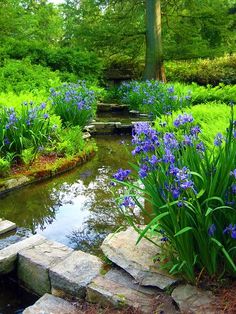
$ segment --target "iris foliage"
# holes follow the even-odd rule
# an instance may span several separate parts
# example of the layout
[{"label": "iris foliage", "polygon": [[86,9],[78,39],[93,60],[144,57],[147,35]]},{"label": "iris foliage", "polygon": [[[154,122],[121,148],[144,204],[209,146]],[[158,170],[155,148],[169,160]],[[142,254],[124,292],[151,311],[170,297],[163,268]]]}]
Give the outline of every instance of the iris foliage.
[{"label": "iris foliage", "polygon": [[[132,170],[127,170],[120,169],[114,176],[114,181],[126,187],[125,194],[119,201],[119,208],[126,216],[129,221],[140,233],[139,242],[142,237],[146,237],[154,241],[153,235],[161,234],[165,256],[163,264],[172,274],[181,273],[189,282],[195,282],[197,276],[205,274],[214,278],[226,274],[235,274],[236,270],[236,125],[233,115],[233,106],[230,121],[225,137],[220,133],[216,135],[212,149],[207,148],[199,137],[201,130],[199,126],[194,124],[194,118],[189,114],[185,113],[178,116],[173,122],[174,132],[168,132],[164,123],[161,130],[157,131],[147,123],[140,123],[135,125],[132,140],[133,149],[132,153],[136,161],[132,166]],[[139,207],[148,223],[144,230],[137,225],[138,218],[134,211],[135,206]],[[140,197],[144,197],[146,206],[140,201]],[[129,181],[130,176],[134,179]]]}]

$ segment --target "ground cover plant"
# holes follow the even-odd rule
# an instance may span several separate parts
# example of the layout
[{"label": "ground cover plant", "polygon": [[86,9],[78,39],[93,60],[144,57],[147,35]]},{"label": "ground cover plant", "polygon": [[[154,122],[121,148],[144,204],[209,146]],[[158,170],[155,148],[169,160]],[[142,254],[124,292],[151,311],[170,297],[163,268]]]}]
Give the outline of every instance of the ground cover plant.
[{"label": "ground cover plant", "polygon": [[[180,274],[191,283],[196,283],[203,276],[214,279],[227,275],[236,275],[236,254],[235,250],[236,228],[236,214],[235,210],[236,198],[236,126],[232,108],[230,120],[226,134],[217,133],[214,140],[214,147],[209,150],[199,138],[200,127],[194,123],[192,115],[185,113],[177,116],[173,123],[175,128],[174,132],[165,131],[165,124],[162,131],[155,130],[147,123],[140,123],[135,125],[132,141],[135,160],[130,169],[119,169],[114,176],[115,185],[120,183],[127,188],[125,194],[119,200],[119,208],[140,234],[139,241],[143,236],[155,242],[154,236],[158,236],[162,243],[163,255],[155,257],[162,261],[162,265],[173,274]],[[143,229],[136,224],[139,220],[134,211],[135,206],[138,206],[145,216],[149,218],[149,224]],[[140,197],[145,197],[146,203],[150,204],[149,209],[141,204]],[[129,177],[135,179],[130,181]],[[157,245],[161,245],[158,240]]]},{"label": "ground cover plant", "polygon": [[[206,146],[212,147],[213,145],[215,134],[221,132],[225,137],[231,113],[231,107],[227,105],[222,103],[212,102],[207,103],[201,104],[184,109],[184,112],[192,115],[194,119],[194,123],[200,127],[201,131],[199,134],[199,138],[203,141]],[[177,131],[173,123],[179,114],[181,114],[181,109],[169,115],[163,115],[155,120],[155,127],[158,131],[162,131],[164,124],[166,131],[171,132]]]}]

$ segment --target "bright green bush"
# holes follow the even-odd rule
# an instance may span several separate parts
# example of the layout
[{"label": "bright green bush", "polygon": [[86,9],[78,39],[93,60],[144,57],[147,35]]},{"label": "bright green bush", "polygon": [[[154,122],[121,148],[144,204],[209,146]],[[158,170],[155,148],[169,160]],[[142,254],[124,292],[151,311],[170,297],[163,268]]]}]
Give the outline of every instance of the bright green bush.
[{"label": "bright green bush", "polygon": [[86,85],[84,81],[81,81],[76,84],[71,83],[69,84],[64,84],[56,88],[51,88],[51,95],[50,100],[51,100],[54,113],[60,117],[65,127],[66,126],[71,125],[75,126],[78,125],[82,128],[86,125],[95,114],[96,110],[96,99],[94,91],[90,90]]},{"label": "bright green bush", "polygon": [[0,159],[0,177],[6,176],[10,169],[10,162],[8,160],[1,158]]},{"label": "bright green bush", "polygon": [[200,86],[194,83],[190,85],[186,85],[182,83],[175,83],[171,84],[171,83],[168,85],[173,85],[175,89],[178,93],[180,93],[184,94],[190,91],[191,91],[192,100],[192,104],[194,105],[213,101],[224,102],[228,104],[233,103],[231,102],[236,103],[236,85],[228,85],[220,84],[217,86],[213,87],[209,85],[205,87],[204,86]]},{"label": "bright green bush", "polygon": [[75,126],[69,128],[63,129],[60,133],[60,139],[56,147],[57,154],[62,154],[68,156],[72,156],[78,153],[84,149],[85,144],[83,139],[83,135],[80,126]]},{"label": "bright green bush", "polygon": [[[163,263],[163,267],[169,270],[171,274],[180,274],[191,283],[195,283],[200,276],[213,279],[220,278],[224,275],[236,276],[236,253],[235,249],[236,233],[236,127],[232,109],[227,131],[225,138],[221,133],[217,133],[214,142],[214,147],[210,149],[206,148],[199,137],[200,127],[195,126],[193,117],[188,114],[179,115],[173,122],[174,128],[173,133],[163,127],[162,132],[158,132],[150,127],[146,122],[136,124],[134,130],[132,141],[134,148],[132,152],[136,159],[131,165],[132,169],[119,169],[114,176],[115,184],[120,183],[126,187],[124,196],[120,197],[119,209],[140,234],[139,240],[143,237],[148,238],[162,247],[162,253],[157,256]],[[135,210],[136,205],[150,222],[145,229],[140,228],[140,217]],[[140,201],[144,196],[149,209],[144,207]],[[135,181],[127,180],[128,176],[132,176]]]},{"label": "bright green bush", "polygon": [[4,66],[0,67],[0,92],[13,92],[18,94],[24,91],[34,91],[39,89],[48,91],[50,87],[61,84],[59,72],[54,72],[47,68],[40,65],[32,65],[29,60],[6,60]]},{"label": "bright green bush", "polygon": [[[191,107],[192,108],[185,108],[184,112],[188,114],[192,114],[195,124],[199,126],[202,131],[198,136],[203,140],[206,145],[212,146],[213,141],[216,134],[220,132],[226,136],[226,131],[228,124],[230,116],[230,106],[224,105],[226,104],[212,102]],[[172,116],[164,116],[164,115],[160,118],[156,119],[155,124],[155,128],[161,132],[163,124],[167,123],[166,128],[171,132],[175,131],[174,130],[173,122],[180,113],[181,115],[181,111],[176,111],[178,112],[174,112]]]},{"label": "bright green bush", "polygon": [[205,85],[210,84],[215,86],[221,83],[228,84],[236,84],[236,54],[223,57],[212,59],[201,59],[186,61],[169,61],[165,63],[167,80],[174,82],[183,82],[188,83],[195,82],[201,85]]}]

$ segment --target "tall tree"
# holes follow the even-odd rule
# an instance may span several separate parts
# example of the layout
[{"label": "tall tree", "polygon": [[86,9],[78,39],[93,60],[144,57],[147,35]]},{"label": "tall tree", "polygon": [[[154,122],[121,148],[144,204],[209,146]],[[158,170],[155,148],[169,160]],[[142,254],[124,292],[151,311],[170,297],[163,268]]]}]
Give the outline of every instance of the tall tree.
[{"label": "tall tree", "polygon": [[165,75],[163,60],[162,44],[161,33],[161,0],[146,0],[146,50],[145,67],[143,77],[145,79],[156,79],[164,81],[166,80]]}]

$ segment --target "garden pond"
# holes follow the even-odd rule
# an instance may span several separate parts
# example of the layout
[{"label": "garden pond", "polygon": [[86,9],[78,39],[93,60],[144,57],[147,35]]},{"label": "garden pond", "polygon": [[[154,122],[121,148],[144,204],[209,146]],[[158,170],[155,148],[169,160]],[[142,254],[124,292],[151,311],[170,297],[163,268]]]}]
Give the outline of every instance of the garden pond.
[{"label": "garden pond", "polygon": [[[115,230],[124,220],[115,209],[116,204],[113,200],[112,195],[109,188],[112,175],[119,167],[126,167],[130,156],[129,150],[130,136],[121,136],[108,135],[96,137],[96,141],[98,150],[95,156],[89,161],[83,165],[75,169],[53,179],[30,185],[22,189],[3,195],[0,200],[1,216],[16,223],[18,227],[17,233],[9,236],[7,239],[0,239],[0,248],[8,244],[16,241],[22,236],[30,234],[39,234],[43,235],[49,239],[58,241],[71,247],[81,249],[88,252],[99,254],[99,246],[105,235]],[[1,289],[0,314],[15,313],[22,313],[17,311],[22,307],[22,301],[26,307],[30,301],[23,295],[19,299],[19,288],[13,281],[9,284],[1,283]],[[10,303],[9,299],[9,291],[12,299]],[[125,140],[126,145],[120,143]],[[10,307],[12,312],[8,311]],[[32,297],[32,301],[36,300]]]}]

